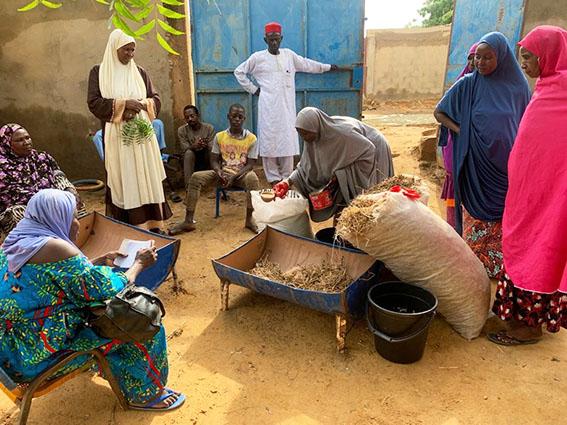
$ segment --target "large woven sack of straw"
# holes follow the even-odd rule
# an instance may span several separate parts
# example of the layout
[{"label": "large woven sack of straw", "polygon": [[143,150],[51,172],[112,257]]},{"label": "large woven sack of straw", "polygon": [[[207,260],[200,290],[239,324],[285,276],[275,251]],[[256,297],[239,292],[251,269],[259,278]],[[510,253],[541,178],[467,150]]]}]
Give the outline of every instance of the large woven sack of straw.
[{"label": "large woven sack of straw", "polygon": [[402,281],[418,285],[431,291],[438,299],[439,305],[438,310],[454,328],[457,332],[467,339],[472,339],[479,335],[487,318],[490,300],[490,283],[483,265],[453,228],[420,202],[408,198],[400,192],[382,192],[382,193],[358,196],[342,213],[337,226],[337,231],[339,235],[382,262]]},{"label": "large woven sack of straw", "polygon": [[251,197],[253,209],[253,218],[260,232],[268,225],[288,233],[309,238],[313,238],[313,234],[308,212],[307,213],[308,201],[299,193],[290,189],[284,199],[277,198],[273,201],[269,202],[263,202],[260,191],[251,191]]}]

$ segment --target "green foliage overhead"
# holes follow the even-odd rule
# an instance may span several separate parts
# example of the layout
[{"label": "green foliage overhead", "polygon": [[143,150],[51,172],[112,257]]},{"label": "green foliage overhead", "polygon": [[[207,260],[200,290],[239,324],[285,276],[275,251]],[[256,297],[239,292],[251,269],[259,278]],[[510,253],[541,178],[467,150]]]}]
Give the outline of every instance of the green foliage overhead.
[{"label": "green foliage overhead", "polygon": [[[162,34],[170,34],[170,36],[178,36],[185,33],[173,27],[167,23],[167,19],[184,19],[186,15],[175,10],[171,7],[183,6],[185,2],[178,0],[96,0],[97,3],[108,8],[111,14],[109,21],[110,25],[122,30],[127,34],[137,39],[143,39],[143,36],[150,34],[153,30],[155,38],[161,47],[168,52],[175,55],[179,55],[179,53],[173,49],[167,40]],[[63,6],[63,0],[32,0],[18,9],[18,11],[23,12],[31,11],[37,7],[42,6],[48,9],[56,9]]]},{"label": "green foliage overhead", "polygon": [[425,27],[450,24],[452,20],[453,12],[453,0],[425,0],[424,5],[418,12],[424,19],[422,25]]}]

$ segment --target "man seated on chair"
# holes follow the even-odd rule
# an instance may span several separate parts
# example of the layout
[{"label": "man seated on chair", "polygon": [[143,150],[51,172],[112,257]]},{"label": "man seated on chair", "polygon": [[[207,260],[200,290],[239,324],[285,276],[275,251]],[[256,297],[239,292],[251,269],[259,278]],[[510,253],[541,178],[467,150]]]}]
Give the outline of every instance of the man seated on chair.
[{"label": "man seated on chair", "polygon": [[245,189],[247,198],[245,227],[255,232],[257,228],[252,221],[252,205],[250,191],[259,189],[259,179],[252,169],[258,157],[258,146],[256,136],[242,127],[246,118],[245,108],[239,104],[232,104],[227,115],[230,126],[229,128],[216,134],[212,142],[211,155],[211,170],[194,172],[188,183],[186,202],[186,216],[184,221],[177,224],[170,229],[170,235],[174,235],[195,230],[196,226],[193,221],[195,211],[201,189],[213,184],[225,188],[236,187]]},{"label": "man seated on chair", "polygon": [[186,124],[178,128],[178,137],[180,152],[183,156],[183,160],[185,188],[187,189],[189,181],[195,170],[200,171],[210,169],[210,157],[209,153],[212,140],[215,134],[213,126],[210,124],[202,122],[199,111],[195,105],[187,105],[184,109],[184,116]]}]

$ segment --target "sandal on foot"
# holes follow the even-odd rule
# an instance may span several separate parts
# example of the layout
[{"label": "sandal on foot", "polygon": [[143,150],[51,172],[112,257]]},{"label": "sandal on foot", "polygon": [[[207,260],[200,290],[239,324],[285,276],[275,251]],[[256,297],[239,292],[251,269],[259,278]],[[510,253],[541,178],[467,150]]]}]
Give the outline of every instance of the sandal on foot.
[{"label": "sandal on foot", "polygon": [[176,236],[185,233],[191,232],[195,230],[194,223],[196,222],[193,222],[193,227],[188,228],[180,224],[177,224],[172,227],[168,230],[168,235],[171,236]]},{"label": "sandal on foot", "polygon": [[[147,404],[142,406],[133,405],[129,405],[129,408],[133,410],[146,411],[167,411],[176,409],[182,406],[186,399],[185,395],[168,388],[165,388],[161,396]],[[178,397],[175,402],[168,406],[160,407],[154,407],[165,400],[173,395],[177,395]]]},{"label": "sandal on foot", "polygon": [[523,340],[514,337],[509,335],[506,330],[502,330],[495,333],[488,333],[487,338],[492,342],[501,345],[505,346],[509,346],[526,345],[538,343],[540,339],[538,338]]},{"label": "sandal on foot", "polygon": [[182,201],[183,199],[176,193],[171,193],[170,196],[171,201],[175,203],[178,203]]}]

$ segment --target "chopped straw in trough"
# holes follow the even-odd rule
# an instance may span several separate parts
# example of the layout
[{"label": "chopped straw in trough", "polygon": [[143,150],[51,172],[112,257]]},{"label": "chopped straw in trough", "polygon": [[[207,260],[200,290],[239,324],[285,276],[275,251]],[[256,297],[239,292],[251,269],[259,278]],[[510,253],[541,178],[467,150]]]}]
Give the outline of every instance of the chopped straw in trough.
[{"label": "chopped straw in trough", "polygon": [[279,265],[269,261],[265,254],[249,272],[250,273],[263,278],[286,284],[290,287],[325,292],[340,292],[348,286],[352,281],[349,275],[343,257],[339,263],[324,260],[319,264],[312,264],[294,267],[286,272],[282,271]]}]

